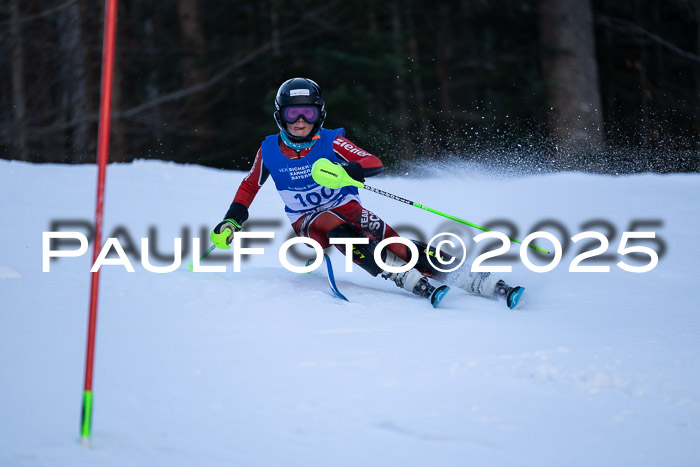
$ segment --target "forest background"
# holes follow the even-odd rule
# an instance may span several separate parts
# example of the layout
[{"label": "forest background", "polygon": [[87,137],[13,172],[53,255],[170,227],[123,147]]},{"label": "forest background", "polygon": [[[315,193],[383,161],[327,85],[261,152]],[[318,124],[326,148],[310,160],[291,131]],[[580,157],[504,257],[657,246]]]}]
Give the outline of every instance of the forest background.
[{"label": "forest background", "polygon": [[[369,1],[347,0],[307,1],[120,0],[118,14],[110,160],[157,159],[247,171],[263,137],[278,131],[272,118],[274,96],[281,82],[296,75],[312,78],[323,87],[328,115],[325,128],[345,127],[350,140],[378,156],[394,170],[418,160],[456,159],[535,170],[579,170],[610,173],[700,172],[700,0],[491,0],[431,1],[405,0]],[[104,14],[104,3],[85,0],[9,0],[0,4],[0,157],[33,162],[86,163],[95,162]]]}]

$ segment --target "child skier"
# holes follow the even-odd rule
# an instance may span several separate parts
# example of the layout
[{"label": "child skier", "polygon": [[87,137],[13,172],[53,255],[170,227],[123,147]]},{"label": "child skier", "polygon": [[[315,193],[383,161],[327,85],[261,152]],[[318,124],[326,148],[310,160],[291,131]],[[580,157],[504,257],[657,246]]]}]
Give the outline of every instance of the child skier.
[{"label": "child skier", "polygon": [[[248,217],[248,209],[263,183],[271,176],[285,206],[285,210],[296,235],[311,238],[325,248],[329,247],[331,238],[369,238],[369,244],[356,244],[349,253],[341,243],[334,246],[345,254],[351,254],[355,263],[371,274],[395,282],[397,286],[421,297],[428,298],[435,307],[450,288],[444,285],[432,286],[427,277],[448,282],[469,292],[491,298],[503,297],[510,309],[514,307],[524,289],[520,287],[511,288],[488,273],[444,273],[434,269],[427,259],[427,245],[414,241],[423,253],[414,268],[402,273],[389,273],[381,269],[374,260],[374,248],[383,239],[399,235],[380,218],[361,205],[358,190],[354,187],[330,189],[315,182],[311,175],[311,166],[322,157],[341,164],[350,177],[361,182],[382,172],[384,166],[377,157],[361,149],[347,139],[343,129],[329,130],[322,128],[326,115],[324,99],[320,88],[314,81],[304,78],[292,78],[281,85],[276,96],[274,117],[280,132],[266,138],[257,153],[251,169],[241,183],[223,220],[211,231],[211,242],[218,247],[227,248],[233,237],[233,232],[239,231]],[[391,266],[404,266],[410,260],[410,250],[403,244],[393,243],[386,248],[385,263]]]}]

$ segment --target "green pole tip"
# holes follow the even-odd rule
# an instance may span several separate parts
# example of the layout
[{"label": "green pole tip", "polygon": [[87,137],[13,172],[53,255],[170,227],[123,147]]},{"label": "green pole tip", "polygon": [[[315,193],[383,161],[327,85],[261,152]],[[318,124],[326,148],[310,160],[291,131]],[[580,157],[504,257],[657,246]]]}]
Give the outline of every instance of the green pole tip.
[{"label": "green pole tip", "polygon": [[83,394],[82,418],[81,427],[81,437],[84,441],[86,438],[89,440],[91,429],[92,410],[93,402],[93,395],[92,391],[85,390]]}]

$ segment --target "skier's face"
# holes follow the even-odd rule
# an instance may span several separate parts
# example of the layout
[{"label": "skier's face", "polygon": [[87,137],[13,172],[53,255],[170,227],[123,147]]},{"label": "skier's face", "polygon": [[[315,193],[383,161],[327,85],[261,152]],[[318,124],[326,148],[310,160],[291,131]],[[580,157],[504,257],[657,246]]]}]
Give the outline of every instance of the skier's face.
[{"label": "skier's face", "polygon": [[296,122],[287,124],[288,131],[294,136],[299,137],[307,137],[311,132],[313,128],[313,125],[307,122],[300,116]]}]

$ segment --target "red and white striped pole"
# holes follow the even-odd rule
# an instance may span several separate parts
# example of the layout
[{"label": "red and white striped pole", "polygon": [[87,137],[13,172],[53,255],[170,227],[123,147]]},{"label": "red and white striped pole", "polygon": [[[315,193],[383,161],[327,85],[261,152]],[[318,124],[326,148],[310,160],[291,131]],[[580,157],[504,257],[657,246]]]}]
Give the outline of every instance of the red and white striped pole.
[{"label": "red and white striped pole", "polygon": [[[105,11],[103,53],[98,141],[97,163],[98,167],[97,192],[95,218],[95,233],[93,249],[93,265],[101,251],[103,219],[104,195],[107,162],[109,158],[110,120],[113,83],[114,57],[117,11],[117,0],[105,0]],[[99,290],[99,270],[91,273],[91,287],[84,385],[81,428],[81,440],[84,445],[89,444],[91,429],[93,398],[92,388],[96,332],[98,294]]]}]

